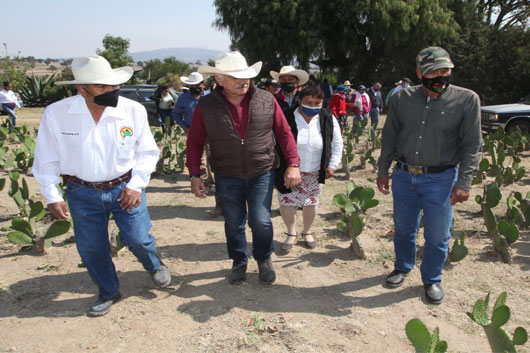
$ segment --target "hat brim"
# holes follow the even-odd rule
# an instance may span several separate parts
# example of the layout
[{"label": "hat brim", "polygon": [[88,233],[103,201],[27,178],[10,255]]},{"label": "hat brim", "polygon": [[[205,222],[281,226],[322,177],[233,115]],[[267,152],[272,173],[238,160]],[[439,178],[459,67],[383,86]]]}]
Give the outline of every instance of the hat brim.
[{"label": "hat brim", "polygon": [[281,73],[274,71],[270,71],[270,73],[271,77],[277,81],[279,81],[280,76],[287,75],[291,75],[297,77],[298,81],[298,85],[302,85],[306,83],[309,79],[309,74],[303,70],[294,70],[287,72]]},{"label": "hat brim", "polygon": [[454,64],[453,63],[443,62],[445,63],[440,63],[430,66],[424,71],[422,71],[422,75],[428,74],[432,73],[432,72],[442,68],[454,68]]},{"label": "hat brim", "polygon": [[200,74],[205,75],[227,75],[239,79],[248,79],[256,77],[259,73],[263,64],[260,60],[251,66],[244,70],[230,71],[224,71],[211,66],[199,66],[197,70]]},{"label": "hat brim", "polygon": [[128,66],[113,69],[112,75],[102,78],[96,78],[88,80],[59,81],[54,83],[56,85],[67,85],[90,84],[113,85],[118,85],[128,81],[132,76],[134,72],[134,68]]}]

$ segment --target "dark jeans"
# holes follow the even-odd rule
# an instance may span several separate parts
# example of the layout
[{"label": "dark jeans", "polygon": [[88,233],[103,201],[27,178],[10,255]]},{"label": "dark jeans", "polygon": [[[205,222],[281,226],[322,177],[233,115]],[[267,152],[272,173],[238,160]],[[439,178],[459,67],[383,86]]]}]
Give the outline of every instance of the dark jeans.
[{"label": "dark jeans", "polygon": [[16,126],[16,121],[17,117],[15,113],[15,109],[17,108],[11,108],[5,104],[2,104],[2,107],[7,113],[10,117],[9,124],[9,129],[11,132],[12,127]]},{"label": "dark jeans", "polygon": [[253,256],[259,263],[269,259],[274,249],[273,238],[273,227],[270,217],[271,204],[274,182],[274,169],[264,174],[248,179],[219,175],[215,174],[216,194],[219,198],[225,219],[225,232],[229,257],[236,266],[248,263],[247,245],[245,231],[247,220],[252,232]]},{"label": "dark jeans", "polygon": [[375,131],[377,127],[379,120],[380,112],[380,108],[376,107],[371,109],[369,115],[370,115],[371,123],[371,128]]}]

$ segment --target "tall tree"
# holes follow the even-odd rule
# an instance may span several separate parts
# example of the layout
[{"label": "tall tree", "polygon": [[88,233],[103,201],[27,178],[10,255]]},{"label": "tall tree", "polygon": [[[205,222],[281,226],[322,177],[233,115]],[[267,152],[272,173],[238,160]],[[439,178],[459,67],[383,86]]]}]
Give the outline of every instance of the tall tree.
[{"label": "tall tree", "polygon": [[96,53],[101,56],[105,57],[109,62],[113,68],[125,66],[133,61],[132,57],[128,55],[128,49],[130,45],[129,39],[125,39],[121,37],[117,36],[116,37],[108,34],[103,38],[102,44],[103,43],[104,50],[96,49]]}]

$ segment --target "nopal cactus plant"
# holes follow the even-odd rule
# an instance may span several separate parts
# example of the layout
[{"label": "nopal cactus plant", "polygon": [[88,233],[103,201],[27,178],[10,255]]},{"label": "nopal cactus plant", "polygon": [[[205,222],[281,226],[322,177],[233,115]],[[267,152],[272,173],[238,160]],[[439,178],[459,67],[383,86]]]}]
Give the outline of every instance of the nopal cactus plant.
[{"label": "nopal cactus plant", "polygon": [[451,262],[456,262],[460,261],[467,256],[468,252],[468,248],[464,244],[466,236],[463,232],[460,235],[459,239],[455,239],[451,252],[449,257]]},{"label": "nopal cactus plant", "polygon": [[519,238],[519,230],[516,224],[512,221],[502,220],[498,222],[492,209],[498,205],[502,197],[500,190],[496,182],[484,186],[483,196],[477,195],[475,199],[476,201],[481,207],[486,227],[488,231],[494,238],[494,246],[496,250],[502,257],[506,263],[511,263],[511,250],[510,245]]},{"label": "nopal cactus plant", "polygon": [[347,185],[347,190],[346,194],[336,194],[333,199],[336,206],[340,208],[341,212],[341,220],[337,225],[338,230],[342,232],[347,232],[352,241],[351,245],[352,249],[357,256],[361,258],[366,258],[364,251],[357,238],[362,232],[365,224],[364,222],[365,214],[368,209],[378,205],[379,201],[373,198],[375,194],[374,188],[368,187],[356,187],[353,181],[349,181]]},{"label": "nopal cactus plant", "polygon": [[418,319],[411,319],[406,325],[405,329],[407,336],[417,352],[420,353],[446,353],[448,345],[446,341],[439,341],[439,329],[435,328],[432,334],[430,333],[428,329],[422,321]]},{"label": "nopal cactus plant", "polygon": [[467,312],[467,315],[475,322],[482,326],[487,336],[491,348],[494,353],[499,352],[516,353],[516,345],[524,345],[528,339],[528,333],[523,327],[517,327],[514,332],[513,338],[510,338],[502,326],[507,323],[511,315],[509,307],[505,305],[507,297],[507,293],[503,292],[498,297],[494,305],[491,318],[488,318],[488,310],[490,295],[489,292],[484,300],[478,300],[473,307],[473,312]]}]

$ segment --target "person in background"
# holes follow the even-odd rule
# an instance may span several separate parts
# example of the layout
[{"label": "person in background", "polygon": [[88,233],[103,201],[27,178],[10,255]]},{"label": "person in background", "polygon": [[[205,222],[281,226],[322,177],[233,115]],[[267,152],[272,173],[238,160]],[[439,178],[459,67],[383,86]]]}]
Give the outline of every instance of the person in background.
[{"label": "person in background", "polygon": [[400,90],[408,88],[412,82],[409,78],[405,77],[400,81],[401,83],[401,84],[396,86],[394,90],[392,92],[392,96],[399,92]]},{"label": "person in background", "polygon": [[253,255],[258,264],[259,278],[262,284],[272,284],[276,279],[271,257],[274,249],[273,230],[270,214],[274,182],[275,141],[279,144],[286,158],[288,166],[283,177],[285,186],[289,188],[300,184],[299,160],[294,139],[280,107],[273,95],[263,89],[258,89],[250,79],[256,77],[261,69],[261,61],[249,67],[245,58],[238,52],[222,53],[215,62],[215,67],[207,66],[199,66],[198,72],[214,76],[219,85],[212,93],[201,98],[195,110],[192,126],[188,135],[186,161],[191,180],[191,190],[196,197],[205,197],[206,187],[199,177],[200,158],[206,140],[209,140],[211,156],[209,161],[216,178],[216,192],[219,197],[225,220],[225,232],[229,257],[232,261],[232,269],[228,279],[229,283],[235,285],[243,283],[246,279],[248,260],[247,244],[245,232],[247,221],[252,231]]},{"label": "person in background", "polygon": [[392,95],[397,86],[400,86],[402,84],[402,80],[395,82],[395,87],[392,88],[387,94],[385,98],[385,107],[388,111],[389,102]]},{"label": "person in background", "polygon": [[287,228],[286,238],[281,248],[287,252],[291,251],[297,238],[296,225],[296,212],[299,206],[303,208],[303,229],[301,233],[305,247],[312,249],[317,245],[311,227],[317,213],[317,207],[325,179],[332,177],[340,162],[342,154],[343,143],[339,125],[331,110],[323,107],[324,94],[318,86],[308,86],[300,91],[298,96],[299,106],[286,111],[286,119],[297,142],[298,153],[300,157],[301,184],[296,187],[285,187],[281,177],[287,168],[288,164],[281,150],[277,149],[280,160],[280,166],[276,172],[275,185],[278,191],[278,196],[282,218]]},{"label": "person in background", "polygon": [[347,105],[351,105],[351,103],[346,103],[345,94],[346,90],[346,86],[340,85],[336,87],[335,91],[332,96],[330,101],[329,108],[337,119],[340,127],[341,135],[343,131],[349,127],[348,121],[347,110]]},{"label": "person in background", "polygon": [[274,95],[278,94],[280,90],[280,84],[275,80],[270,80],[270,79],[266,81],[264,85],[264,89]]},{"label": "person in background", "polygon": [[323,103],[325,107],[329,106],[329,104],[331,97],[333,93],[333,89],[327,78],[323,80],[323,81],[320,85],[320,87],[324,94],[324,99]]},{"label": "person in background", "polygon": [[355,94],[353,106],[354,118],[355,121],[360,121],[368,119],[371,107],[371,103],[370,98],[366,92],[366,87],[363,85],[359,85],[356,94]]},{"label": "person in background", "polygon": [[382,85],[378,82],[376,82],[366,91],[369,97],[371,102],[371,108],[369,112],[371,123],[371,128],[375,131],[377,127],[379,120],[380,113],[381,113],[383,108],[383,104],[381,90]]},{"label": "person in background", "polygon": [[445,296],[441,286],[442,270],[446,262],[451,234],[453,204],[468,200],[473,174],[477,168],[481,155],[482,137],[480,121],[480,100],[477,94],[470,90],[449,84],[454,66],[447,51],[439,47],[430,47],[422,50],[416,55],[416,73],[422,84],[401,90],[391,98],[389,112],[383,129],[381,155],[378,162],[377,188],[384,194],[389,194],[389,169],[393,161],[397,159],[392,178],[392,192],[394,203],[394,221],[395,229],[394,240],[395,256],[394,269],[386,278],[387,287],[394,288],[401,286],[409,272],[415,267],[417,234],[420,223],[420,211],[423,210],[425,246],[420,270],[427,303],[440,304]]},{"label": "person in background", "polygon": [[274,71],[270,71],[271,77],[279,83],[281,88],[279,92],[275,96],[282,110],[285,111],[292,107],[294,107],[298,104],[298,100],[296,99],[296,95],[300,88],[299,87],[307,82],[309,78],[307,71],[296,69],[292,66],[283,66],[279,72]]},{"label": "person in background", "polygon": [[171,114],[172,120],[180,126],[187,132],[191,127],[194,109],[198,103],[199,99],[203,94],[204,86],[204,78],[199,72],[194,72],[187,76],[181,76],[180,79],[189,89],[188,91],[180,95]]},{"label": "person in background", "polygon": [[160,100],[158,104],[158,112],[162,122],[162,124],[165,124],[167,118],[169,118],[171,123],[174,121],[171,118],[171,112],[175,105],[175,102],[171,94],[168,86],[162,84],[161,91]]},{"label": "person in background", "polygon": [[10,118],[9,123],[9,130],[10,132],[15,125],[16,127],[16,121],[17,117],[15,113],[15,109],[20,107],[17,95],[12,91],[12,85],[10,81],[3,81],[3,88],[0,92],[0,103],[4,111],[8,114]]},{"label": "person in background", "polygon": [[[48,204],[48,209],[55,218],[68,219],[71,212],[77,249],[92,279],[99,288],[99,298],[90,307],[87,314],[91,316],[102,316],[108,313],[115,302],[121,298],[118,276],[111,256],[108,229],[109,218],[111,213],[121,233],[121,240],[150,274],[155,286],[166,287],[171,281],[171,273],[158,257],[154,237],[149,233],[151,223],[146,200],[145,189],[158,160],[159,150],[149,127],[146,109],[135,101],[119,96],[119,85],[129,80],[133,73],[133,68],[129,66],[113,69],[105,58],[98,56],[74,58],[72,65],[74,80],[54,83],[77,85],[78,94],[53,103],[46,108],[41,119],[36,145],[33,173]],[[65,184],[68,208],[58,187],[61,180]]]}]

